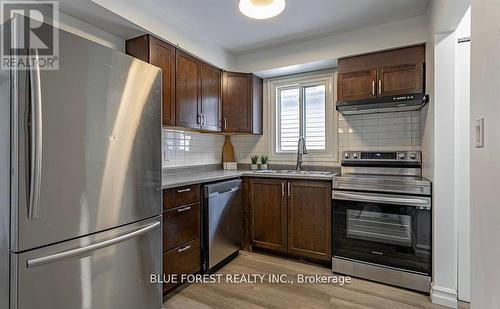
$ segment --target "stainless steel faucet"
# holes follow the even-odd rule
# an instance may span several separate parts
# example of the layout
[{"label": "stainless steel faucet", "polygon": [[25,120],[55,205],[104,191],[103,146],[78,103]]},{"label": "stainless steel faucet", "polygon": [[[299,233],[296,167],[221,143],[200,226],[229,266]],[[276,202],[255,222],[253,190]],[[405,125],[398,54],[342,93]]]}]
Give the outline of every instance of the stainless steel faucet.
[{"label": "stainless steel faucet", "polygon": [[303,156],[303,154],[307,154],[306,142],[303,136],[300,136],[298,142],[297,159],[296,170],[302,170]]}]

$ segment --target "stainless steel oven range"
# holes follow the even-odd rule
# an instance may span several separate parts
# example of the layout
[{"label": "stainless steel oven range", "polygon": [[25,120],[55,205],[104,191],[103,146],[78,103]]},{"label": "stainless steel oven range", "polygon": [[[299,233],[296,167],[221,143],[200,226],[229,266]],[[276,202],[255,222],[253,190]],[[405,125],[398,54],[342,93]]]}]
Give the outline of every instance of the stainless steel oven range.
[{"label": "stainless steel oven range", "polygon": [[347,151],[342,153],[342,173],[334,178],[332,195],[332,268],[334,272],[350,275],[429,293],[431,278],[432,235],[431,228],[432,217],[431,204],[431,182],[421,176],[421,153],[417,151],[371,152]]}]

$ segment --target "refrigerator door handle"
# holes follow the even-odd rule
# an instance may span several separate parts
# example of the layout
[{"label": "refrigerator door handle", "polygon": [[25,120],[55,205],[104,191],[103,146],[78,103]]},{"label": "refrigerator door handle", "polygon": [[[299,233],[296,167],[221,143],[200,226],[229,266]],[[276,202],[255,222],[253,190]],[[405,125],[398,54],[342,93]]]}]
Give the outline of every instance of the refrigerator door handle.
[{"label": "refrigerator door handle", "polygon": [[37,219],[39,214],[40,194],[42,159],[42,126],[42,112],[41,95],[40,72],[38,61],[38,51],[35,49],[34,55],[30,55],[33,60],[29,67],[30,93],[31,115],[31,148],[30,179],[28,219]]},{"label": "refrigerator door handle", "polygon": [[36,267],[45,264],[65,259],[84,254],[116,244],[141,235],[145,234],[150,231],[160,226],[161,222],[156,222],[141,228],[140,228],[132,232],[119,236],[115,238],[96,243],[83,247],[60,252],[37,258],[27,260],[27,268]]}]

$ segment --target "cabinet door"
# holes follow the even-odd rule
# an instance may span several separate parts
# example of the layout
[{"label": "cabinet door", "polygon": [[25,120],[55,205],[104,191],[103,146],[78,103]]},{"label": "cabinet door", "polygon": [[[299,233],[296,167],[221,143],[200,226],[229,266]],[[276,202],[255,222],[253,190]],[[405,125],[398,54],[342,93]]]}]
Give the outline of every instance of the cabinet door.
[{"label": "cabinet door", "polygon": [[323,260],[331,260],[331,182],[291,180],[288,184],[288,253],[301,256]]},{"label": "cabinet door", "polygon": [[200,129],[200,124],[199,112],[200,110],[200,99],[201,71],[199,60],[177,49],[176,62],[176,104],[175,108],[176,112],[176,126]]},{"label": "cabinet door", "polygon": [[204,130],[215,131],[221,131],[220,122],[221,114],[221,70],[204,63],[202,64],[201,79],[201,112],[203,116],[202,121],[202,127]]},{"label": "cabinet door", "polygon": [[386,66],[378,69],[378,77],[379,81],[378,90],[378,96],[386,96],[401,95],[417,93],[421,93],[425,90],[423,89],[424,81],[424,74],[423,63],[416,63],[412,64],[407,64],[391,66]]},{"label": "cabinet door", "polygon": [[376,98],[376,93],[377,87],[376,83],[377,69],[367,70],[359,71],[355,72],[343,73],[338,74],[338,101],[347,100],[351,100],[372,98]]},{"label": "cabinet door", "polygon": [[224,87],[223,92],[223,124],[225,132],[240,133],[252,133],[252,107],[251,100],[252,76],[251,74],[228,72],[224,72],[224,79],[223,83]]},{"label": "cabinet door", "polygon": [[287,245],[286,236],[286,209],[285,186],[285,181],[277,179],[251,178],[249,181],[250,187],[248,200],[250,201],[251,221],[251,231],[252,247],[261,248],[282,252],[286,252]]},{"label": "cabinet door", "polygon": [[162,117],[163,126],[171,126],[175,125],[175,48],[172,46],[153,37],[150,37],[150,63],[162,69],[162,100],[163,104]]}]

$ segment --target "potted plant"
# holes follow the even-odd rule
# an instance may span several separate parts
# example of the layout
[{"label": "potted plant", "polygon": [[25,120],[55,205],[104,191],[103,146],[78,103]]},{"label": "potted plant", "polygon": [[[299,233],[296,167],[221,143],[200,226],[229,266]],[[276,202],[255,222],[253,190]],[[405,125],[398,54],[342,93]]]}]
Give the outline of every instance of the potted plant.
[{"label": "potted plant", "polygon": [[250,157],[252,165],[251,163],[251,170],[257,170],[258,168],[257,161],[258,163],[259,156],[257,155],[251,155]]},{"label": "potted plant", "polygon": [[269,156],[267,155],[262,155],[261,158],[261,167],[259,167],[263,170],[267,170],[268,169],[268,165],[267,163],[269,159]]}]

